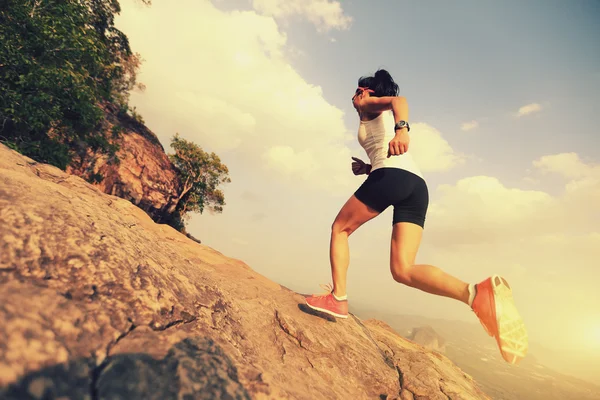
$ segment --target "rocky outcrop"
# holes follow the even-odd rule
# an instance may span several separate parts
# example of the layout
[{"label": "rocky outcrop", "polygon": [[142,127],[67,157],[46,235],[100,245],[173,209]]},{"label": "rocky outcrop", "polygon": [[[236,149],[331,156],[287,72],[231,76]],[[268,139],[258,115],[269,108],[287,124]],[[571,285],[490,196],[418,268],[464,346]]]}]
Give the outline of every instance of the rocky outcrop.
[{"label": "rocky outcrop", "polygon": [[[116,157],[120,162],[112,162],[108,155],[88,152],[81,160],[77,159],[68,167],[67,172],[80,176],[89,181],[96,181],[90,178],[96,177],[99,182],[94,183],[102,192],[123,198],[130,201],[149,214],[153,220],[160,223],[168,221],[170,216],[174,211],[181,192],[181,183],[175,168],[166,154],[163,147],[154,133],[145,126],[128,115],[121,115],[110,105],[106,105],[105,110],[104,130],[106,138],[120,146]],[[114,129],[121,132],[117,139],[113,138],[112,133]]]},{"label": "rocky outcrop", "polygon": [[445,352],[445,341],[432,327],[428,326],[413,328],[408,338],[408,339],[429,349],[439,352]]},{"label": "rocky outcrop", "polygon": [[98,188],[50,166],[38,164],[0,145],[0,356],[0,399],[397,399],[487,399],[474,382],[443,356],[403,339],[387,325],[377,320],[362,321],[354,316],[340,321],[307,311],[302,296],[263,277],[241,261],[229,258],[206,246],[196,243],[168,226],[154,223],[143,211],[127,201],[102,193]]}]

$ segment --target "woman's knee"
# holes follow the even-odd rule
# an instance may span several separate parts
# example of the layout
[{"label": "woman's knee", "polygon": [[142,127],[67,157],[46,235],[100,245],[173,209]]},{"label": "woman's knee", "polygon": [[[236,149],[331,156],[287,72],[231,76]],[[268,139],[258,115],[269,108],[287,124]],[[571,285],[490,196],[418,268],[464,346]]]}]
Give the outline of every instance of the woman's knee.
[{"label": "woman's knee", "polygon": [[395,281],[410,286],[412,282],[411,275],[413,264],[406,260],[397,260],[392,262],[391,267],[391,273]]},{"label": "woman's knee", "polygon": [[339,234],[344,233],[348,235],[352,234],[355,230],[355,229],[346,223],[345,223],[341,221],[335,220],[331,226],[332,234]]}]

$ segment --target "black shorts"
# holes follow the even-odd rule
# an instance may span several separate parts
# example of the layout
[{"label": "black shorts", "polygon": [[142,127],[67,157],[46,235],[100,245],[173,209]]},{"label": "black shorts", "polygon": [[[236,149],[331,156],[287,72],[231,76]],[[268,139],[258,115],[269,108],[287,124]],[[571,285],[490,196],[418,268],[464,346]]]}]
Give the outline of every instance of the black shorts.
[{"label": "black shorts", "polygon": [[386,167],[377,169],[371,173],[365,181],[354,194],[360,201],[369,207],[379,212],[383,212],[389,205],[394,205],[393,224],[400,222],[409,222],[417,224],[424,228],[425,219],[429,201],[428,189],[425,181],[417,175],[409,171],[398,168],[392,168]]}]

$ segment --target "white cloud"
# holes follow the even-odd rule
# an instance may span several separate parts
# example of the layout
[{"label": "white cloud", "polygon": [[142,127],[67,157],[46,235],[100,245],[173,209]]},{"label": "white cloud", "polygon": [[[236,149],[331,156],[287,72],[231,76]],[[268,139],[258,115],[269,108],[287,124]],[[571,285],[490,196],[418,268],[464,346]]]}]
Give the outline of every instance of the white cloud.
[{"label": "white cloud", "polygon": [[553,155],[544,156],[532,163],[536,168],[545,173],[555,173],[563,176],[567,178],[577,179],[584,178],[600,178],[600,164],[586,164],[579,158],[578,154],[572,152],[570,153],[564,153]]},{"label": "white cloud", "polygon": [[[139,8],[132,3],[122,2],[123,10],[116,23],[128,35],[134,49],[142,54],[145,60],[138,78],[148,87],[143,94],[133,93],[132,100],[143,115],[149,126],[164,141],[177,132],[208,150],[223,154],[229,151],[240,162],[265,168],[284,177],[296,176],[313,185],[334,189],[331,179],[338,185],[355,185],[350,169],[350,151],[344,144],[348,133],[343,120],[343,111],[327,102],[320,87],[304,80],[285,57],[286,38],[273,18],[250,11],[221,11],[206,0],[181,0],[175,8],[166,1],[156,0],[150,8]],[[324,12],[330,3],[315,2],[316,14],[324,16],[336,15]],[[282,10],[277,12],[288,16],[291,5],[274,2]],[[331,26],[330,16],[324,19]],[[155,26],[164,27],[159,32]]]},{"label": "white cloud", "polygon": [[459,180],[455,185],[441,185],[435,190],[428,214],[429,223],[433,235],[432,239],[441,244],[462,243],[469,243],[485,241],[495,241],[513,236],[514,227],[518,226],[518,235],[527,235],[545,232],[544,222],[547,215],[553,213],[557,206],[555,199],[546,193],[539,191],[514,189],[505,187],[498,179],[486,176],[476,176]]},{"label": "white cloud", "polygon": [[299,176],[308,181],[318,170],[318,162],[310,151],[306,149],[300,152],[295,151],[291,146],[274,146],[267,151],[264,155],[264,159],[269,167],[280,171],[286,176]]},{"label": "white cloud", "polygon": [[517,117],[520,117],[534,113],[542,110],[542,106],[540,104],[536,103],[533,103],[526,105],[519,108],[518,112],[516,113]]},{"label": "white cloud", "polygon": [[300,1],[278,0],[253,0],[253,7],[259,12],[275,18],[287,18],[296,15],[303,17],[315,25],[320,33],[334,29],[344,30],[349,28],[353,19],[345,15],[340,2],[329,0],[306,0]]},{"label": "white cloud", "polygon": [[539,179],[536,179],[529,176],[527,176],[522,178],[522,181],[525,183],[533,185],[537,185],[540,183]]},{"label": "white cloud", "polygon": [[568,179],[565,188],[563,196],[565,201],[564,206],[565,210],[570,210],[569,215],[576,216],[576,220],[584,219],[600,227],[600,164],[584,163],[576,153],[564,153],[542,157],[532,163],[543,175],[553,174],[558,175]]},{"label": "white cloud", "polygon": [[416,123],[411,126],[409,150],[412,154],[417,164],[423,172],[435,172],[448,170],[465,162],[465,157],[456,153],[447,141],[443,138],[441,133],[433,127],[425,123]]},{"label": "white cloud", "polygon": [[545,235],[590,232],[598,231],[600,221],[600,168],[596,165],[583,163],[575,153],[546,156],[533,162],[534,166],[544,174],[558,174],[571,178],[565,185],[563,193],[557,197],[538,190],[525,190],[507,187],[496,178],[487,176],[478,176],[461,179],[455,185],[440,185],[433,193],[428,217],[432,240],[439,244],[495,242],[511,239],[539,237]]},{"label": "white cloud", "polygon": [[474,120],[471,121],[462,123],[461,126],[461,130],[466,131],[474,130],[475,129],[479,127],[479,125],[478,121]]},{"label": "white cloud", "polygon": [[[279,177],[285,180],[297,179],[307,185],[333,192],[347,191],[356,187],[356,178],[351,172],[351,153],[346,144],[349,137],[356,141],[356,133],[345,128],[343,111],[326,101],[321,88],[303,79],[288,59],[285,50],[287,39],[273,18],[250,11],[221,11],[206,0],[181,0],[176,8],[165,1],[156,0],[150,8],[139,8],[131,3],[122,3],[123,11],[117,22],[130,39],[134,49],[142,54],[145,60],[139,78],[147,85],[144,94],[134,93],[131,98],[153,131],[165,142],[175,133],[221,155],[224,162],[235,157],[236,162],[255,166],[258,172],[270,178]],[[422,171],[445,171],[465,161],[463,156],[456,154],[438,130],[424,123],[416,123],[411,128],[411,150]],[[275,2],[273,6],[282,7],[273,12],[286,14],[292,5]],[[159,25],[164,28],[159,33],[155,28]]]}]

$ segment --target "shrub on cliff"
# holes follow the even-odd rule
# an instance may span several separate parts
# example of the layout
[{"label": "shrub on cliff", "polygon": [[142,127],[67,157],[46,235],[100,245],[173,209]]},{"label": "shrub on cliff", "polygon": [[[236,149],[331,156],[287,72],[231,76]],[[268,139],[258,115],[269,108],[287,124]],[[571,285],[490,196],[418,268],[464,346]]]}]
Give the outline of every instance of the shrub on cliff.
[{"label": "shrub on cliff", "polygon": [[178,172],[182,183],[182,192],[170,225],[185,233],[184,222],[189,216],[188,212],[203,212],[206,207],[211,212],[221,213],[225,202],[224,194],[217,186],[231,181],[228,175],[228,169],[226,165],[222,164],[220,158],[213,152],[209,154],[199,146],[180,137],[177,133],[172,139],[171,146],[176,153],[168,155]]},{"label": "shrub on cliff", "polygon": [[119,2],[115,0],[85,0],[41,1],[3,0],[0,5],[0,141],[35,160],[52,164],[65,170],[74,155],[84,153],[88,150],[110,152],[116,150],[102,133],[103,114],[101,103],[113,103],[126,112],[129,91],[136,86],[135,74],[140,62],[139,56],[132,53],[126,36],[114,26],[114,16],[120,12]]}]

